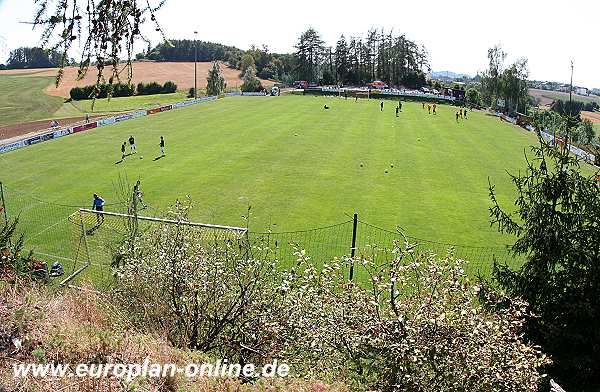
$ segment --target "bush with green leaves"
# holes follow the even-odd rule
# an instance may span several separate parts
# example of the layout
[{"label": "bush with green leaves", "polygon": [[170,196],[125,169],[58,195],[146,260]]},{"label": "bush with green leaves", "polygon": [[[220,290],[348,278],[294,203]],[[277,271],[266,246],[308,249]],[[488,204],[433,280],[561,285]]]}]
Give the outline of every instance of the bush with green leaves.
[{"label": "bush with green leaves", "polygon": [[241,86],[241,92],[258,92],[263,90],[263,87],[260,81],[256,76],[256,69],[251,65],[244,73],[242,77],[243,82]]},{"label": "bush with green leaves", "polygon": [[[243,347],[251,347],[256,351],[262,349],[262,344],[271,340],[260,341],[266,336],[267,327],[258,333],[254,329],[248,330],[248,326],[261,324],[268,311],[268,305],[277,299],[277,263],[249,257],[242,238],[234,238],[214,244],[204,241],[200,232],[195,228],[183,225],[164,225],[149,233],[132,237],[119,252],[119,266],[116,270],[117,284],[113,293],[117,303],[124,307],[141,328],[157,329],[162,330],[174,346],[219,353],[227,358],[242,360],[253,352]],[[168,217],[183,222],[187,220],[187,214],[191,206],[187,201],[176,204]]]},{"label": "bush with green leaves", "polygon": [[148,95],[161,94],[163,90],[163,86],[156,82],[145,83],[141,82],[137,84],[137,95]]},{"label": "bush with green leaves", "polygon": [[166,93],[164,94],[171,93],[175,93],[177,90],[177,85],[172,81],[166,81],[163,85],[162,89],[162,93]]},{"label": "bush with green leaves", "polygon": [[441,257],[428,253],[417,254],[397,248],[396,257],[389,265],[379,266],[367,260],[357,260],[358,268],[368,272],[369,280],[364,285],[351,283],[344,279],[348,260],[328,262],[322,271],[312,268],[303,251],[297,254],[306,267],[299,278],[284,280],[288,315],[284,320],[289,324],[280,329],[286,334],[286,344],[279,353],[296,371],[311,376],[330,379],[341,373],[359,389],[366,387],[381,390],[432,391],[536,391],[543,377],[539,369],[550,361],[547,357],[520,337],[524,317],[528,314],[526,303],[500,295],[483,295],[478,286],[471,283],[465,272],[467,263],[449,255]]},{"label": "bush with green leaves", "polygon": [[131,84],[119,83],[112,85],[112,90],[109,89],[110,93],[112,97],[124,97],[133,96],[135,93],[135,88],[136,87]]},{"label": "bush with green leaves", "polygon": [[[521,330],[527,311],[526,303],[503,296],[483,296],[478,287],[470,282],[465,272],[467,262],[448,256],[442,258],[428,253],[415,254],[404,245],[396,247],[394,262],[381,266],[364,259],[334,259],[318,269],[310,257],[298,247],[296,263],[285,265],[270,256],[269,250],[245,244],[244,238],[214,241],[194,228],[182,224],[162,226],[135,236],[122,250],[121,266],[116,270],[117,283],[112,294],[118,305],[123,308],[137,327],[148,332],[163,332],[174,345],[205,352],[232,362],[263,364],[275,358],[290,365],[295,376],[343,382],[360,389],[427,391],[535,391],[542,377],[538,369],[549,361],[544,355],[521,338]],[[347,281],[348,266],[353,262],[370,277],[367,281],[356,283]],[[190,205],[182,202],[173,209],[171,219],[185,222]]]},{"label": "bush with green leaves", "polygon": [[481,99],[479,91],[475,88],[469,88],[466,93],[466,99],[468,104],[470,105],[479,106],[481,103]]},{"label": "bush with green leaves", "polygon": [[34,279],[46,282],[48,278],[46,265],[44,262],[33,257],[33,252],[23,253],[24,243],[24,234],[17,234],[18,219],[10,221],[3,221],[0,225],[0,281],[13,283],[19,280],[26,279]]},{"label": "bush with green leaves", "polygon": [[70,90],[70,96],[72,100],[84,100],[97,98],[118,97],[122,97],[133,96],[135,93],[135,88],[132,84],[116,83],[111,85],[109,84],[90,85],[81,87],[75,87]]}]

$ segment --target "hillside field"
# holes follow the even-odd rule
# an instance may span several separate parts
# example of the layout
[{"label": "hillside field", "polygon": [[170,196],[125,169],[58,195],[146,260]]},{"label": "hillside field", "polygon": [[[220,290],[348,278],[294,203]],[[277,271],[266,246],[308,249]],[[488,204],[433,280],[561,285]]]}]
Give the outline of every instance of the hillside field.
[{"label": "hillside field", "polygon": [[[178,86],[178,92],[173,94],[164,94],[96,100],[92,109],[92,100],[66,102],[71,87],[95,84],[93,68],[81,82],[76,80],[77,67],[69,67],[65,69],[65,76],[57,89],[54,85],[57,69],[32,69],[4,70],[0,71],[0,127],[34,121],[80,117],[88,113],[95,114],[137,110],[185,100],[190,87],[193,87],[194,79],[193,63],[186,62],[176,63],[143,61],[145,62],[134,62],[134,74],[132,83],[156,81],[162,83],[168,80],[174,81]],[[239,76],[240,71],[222,65],[223,75],[226,80],[228,90],[236,90],[241,86],[242,82]],[[204,95],[206,86],[208,71],[212,63],[198,63],[198,85],[199,95]],[[273,81],[262,80],[263,87],[273,86]]]},{"label": "hillside field", "polygon": [[[546,90],[536,89],[529,89],[529,94],[535,98],[540,99],[540,103],[542,106],[551,104],[553,101],[558,100],[569,101],[569,94],[564,92]],[[573,100],[582,102],[586,103],[591,102],[596,102],[600,105],[600,97],[594,95],[586,96],[575,94],[573,94]]]},{"label": "hillside field", "polygon": [[13,75],[2,75],[0,70],[0,126],[9,124],[53,118],[54,113],[60,109],[65,101],[62,98],[49,96],[44,93],[45,88],[52,83],[54,79],[50,77],[29,76],[25,77]]},{"label": "hillside field", "polygon": [[[136,84],[140,82],[156,82],[163,83],[170,80],[176,83],[180,91],[185,91],[194,86],[194,62],[169,62],[135,61],[133,65],[133,72],[132,83]],[[72,87],[95,84],[97,76],[94,72],[95,68],[91,67],[83,79],[77,80],[78,67],[67,67],[64,71],[64,76],[58,88],[51,83],[47,85],[45,91],[48,95],[67,98]],[[0,71],[0,76],[7,75],[15,75],[21,77],[26,77],[30,76],[55,78],[57,71],[56,67],[47,69],[13,70]],[[239,88],[242,83],[240,76],[240,70],[234,69],[221,64],[222,73],[229,88]],[[197,81],[198,89],[206,89],[208,72],[212,66],[212,62],[197,62]],[[122,64],[120,76],[123,82],[126,82],[127,77],[124,63]],[[272,86],[274,82],[266,80],[261,80],[264,87]],[[106,79],[110,76],[111,70],[107,69]]]}]

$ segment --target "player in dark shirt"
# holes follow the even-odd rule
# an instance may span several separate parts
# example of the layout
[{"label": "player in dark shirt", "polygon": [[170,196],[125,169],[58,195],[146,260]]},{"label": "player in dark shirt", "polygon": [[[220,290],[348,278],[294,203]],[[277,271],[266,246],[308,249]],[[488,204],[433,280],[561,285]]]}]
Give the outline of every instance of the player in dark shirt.
[{"label": "player in dark shirt", "polygon": [[161,136],[160,139],[160,144],[161,156],[165,156],[165,142],[163,136]]},{"label": "player in dark shirt", "polygon": [[[94,193],[93,196],[93,201],[92,210],[99,211],[97,212],[102,212],[104,209],[105,200],[98,195]],[[102,223],[104,220],[104,215],[102,214],[97,214],[97,220],[98,224]]]},{"label": "player in dark shirt", "polygon": [[136,147],[135,140],[133,136],[129,136],[131,137],[128,139],[130,145],[131,153],[136,153]]}]

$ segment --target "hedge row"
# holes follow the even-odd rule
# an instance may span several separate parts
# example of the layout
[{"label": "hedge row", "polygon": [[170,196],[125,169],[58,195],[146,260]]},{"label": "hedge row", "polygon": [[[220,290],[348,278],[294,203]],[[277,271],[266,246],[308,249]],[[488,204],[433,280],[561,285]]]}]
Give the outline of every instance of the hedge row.
[{"label": "hedge row", "polygon": [[83,100],[95,98],[107,98],[109,95],[113,97],[124,97],[136,95],[147,95],[173,93],[177,91],[177,85],[171,81],[166,81],[163,86],[159,83],[153,82],[145,84],[146,83],[138,83],[137,88],[132,85],[120,83],[111,85],[107,84],[102,84],[98,86],[92,85],[81,87],[75,87],[70,90],[70,96],[72,100]]},{"label": "hedge row", "polygon": [[138,83],[137,88],[137,95],[150,95],[159,94],[174,93],[177,89],[177,85],[171,81],[166,81],[163,86],[159,83],[153,82],[146,84],[142,83]]}]

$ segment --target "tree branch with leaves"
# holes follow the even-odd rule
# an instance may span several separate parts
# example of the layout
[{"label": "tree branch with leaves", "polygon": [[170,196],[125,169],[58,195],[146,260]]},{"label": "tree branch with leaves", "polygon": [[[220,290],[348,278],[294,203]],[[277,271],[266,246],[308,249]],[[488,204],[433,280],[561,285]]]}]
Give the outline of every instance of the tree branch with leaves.
[{"label": "tree branch with leaves", "polygon": [[[104,82],[111,84],[122,81],[122,73],[126,71],[126,80],[130,82],[132,75],[132,61],[134,44],[140,40],[149,42],[142,32],[142,27],[149,19],[155,28],[164,38],[164,34],[157,20],[156,13],[164,4],[166,0],[104,0],[35,0],[37,8],[33,21],[34,27],[42,28],[41,41],[43,46],[62,53],[55,85],[60,83],[64,75],[64,67],[68,65],[68,54],[76,42],[80,42],[81,52],[78,74],[78,79],[84,78],[90,67],[96,68],[97,80],[95,84],[99,85]],[[127,61],[124,67],[120,67],[122,55]],[[111,74],[107,77],[106,72],[107,68]]]}]

